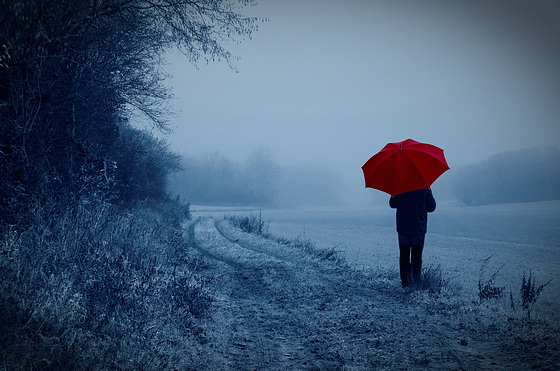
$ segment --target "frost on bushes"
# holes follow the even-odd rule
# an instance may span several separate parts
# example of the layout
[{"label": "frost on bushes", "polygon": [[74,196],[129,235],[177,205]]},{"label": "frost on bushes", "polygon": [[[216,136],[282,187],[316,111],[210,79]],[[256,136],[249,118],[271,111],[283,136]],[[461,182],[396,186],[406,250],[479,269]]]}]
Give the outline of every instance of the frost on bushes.
[{"label": "frost on bushes", "polygon": [[449,288],[451,291],[458,290],[450,281],[448,277],[445,277],[442,267],[438,265],[429,264],[423,267],[420,280],[412,283],[411,288],[418,291],[426,291],[431,294],[440,294],[445,287]]},{"label": "frost on bushes", "polygon": [[0,272],[0,326],[3,330],[0,334],[0,346],[3,350],[3,365],[8,368],[39,369],[50,367],[66,369],[86,368],[95,365],[101,368],[125,366],[140,369],[149,365],[155,369],[166,369],[171,361],[175,365],[188,365],[188,355],[203,334],[196,319],[206,316],[213,299],[209,284],[201,269],[204,265],[189,253],[188,241],[183,238],[181,229],[175,228],[185,211],[172,204],[158,210],[150,209],[145,203],[126,213],[102,201],[94,202],[89,200],[50,219],[51,211],[45,207],[35,208],[34,221],[27,229],[18,230],[14,225],[1,237]]},{"label": "frost on bushes", "polygon": [[[522,283],[520,291],[521,305],[527,314],[527,318],[531,320],[531,314],[533,307],[542,291],[551,281],[551,280],[546,283],[535,288],[535,281],[530,270],[528,278],[523,273]],[[513,298],[512,300],[512,308],[513,306]]]},{"label": "frost on bushes", "polygon": [[[507,286],[496,286],[495,283],[496,278],[504,265],[503,265],[498,269],[488,278],[484,278],[485,272],[488,264],[493,255],[482,261],[478,286],[478,290],[479,302],[481,303],[486,300],[503,298]],[[535,288],[535,280],[532,276],[532,272],[530,270],[528,278],[524,272],[522,278],[521,287],[519,291],[519,299],[521,307],[526,314],[530,321],[533,308],[543,290],[552,280]],[[510,287],[510,307],[514,312],[516,309],[516,301],[514,297],[513,291]]]},{"label": "frost on bushes", "polygon": [[496,278],[501,270],[505,266],[503,265],[492,274],[489,278],[485,277],[487,268],[489,262],[493,255],[483,260],[481,266],[479,276],[478,286],[478,290],[479,302],[481,303],[485,300],[502,298],[505,287],[499,287],[495,285]]},{"label": "frost on bushes", "polygon": [[268,235],[270,220],[262,220],[262,214],[255,215],[251,213],[249,216],[240,216],[232,215],[224,217],[232,223],[234,227],[238,228],[245,232],[263,236],[267,237]]}]

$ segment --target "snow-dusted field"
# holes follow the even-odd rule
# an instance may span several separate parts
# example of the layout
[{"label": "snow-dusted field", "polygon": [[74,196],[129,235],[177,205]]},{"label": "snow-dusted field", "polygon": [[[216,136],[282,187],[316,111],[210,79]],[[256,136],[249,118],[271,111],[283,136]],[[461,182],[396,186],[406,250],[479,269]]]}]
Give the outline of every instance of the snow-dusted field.
[{"label": "snow-dusted field", "polygon": [[[462,293],[467,298],[477,300],[478,282],[483,261],[491,256],[484,277],[488,278],[503,266],[497,276],[495,285],[506,286],[517,296],[520,288],[523,274],[531,271],[537,285],[553,280],[541,294],[536,309],[542,313],[560,313],[560,201],[469,207],[460,205],[440,203],[436,211],[430,214],[424,252],[424,264],[441,265],[445,274],[462,286]],[[262,212],[263,218],[270,219],[270,234],[279,237],[293,238],[302,236],[315,242],[318,247],[330,248],[334,247],[343,252],[349,264],[357,268],[372,269],[397,277],[398,261],[397,235],[395,228],[395,211],[387,207],[377,207],[367,210],[330,209],[270,210],[209,208],[193,206],[193,214],[195,218],[200,215],[212,215],[219,219],[227,213],[246,214]]]}]

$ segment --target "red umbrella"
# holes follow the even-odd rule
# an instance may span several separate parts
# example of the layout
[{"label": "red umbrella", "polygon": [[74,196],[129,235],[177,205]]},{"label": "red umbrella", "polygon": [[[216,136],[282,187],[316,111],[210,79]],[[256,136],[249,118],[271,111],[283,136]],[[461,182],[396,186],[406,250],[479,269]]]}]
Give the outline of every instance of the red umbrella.
[{"label": "red umbrella", "polygon": [[393,143],[389,143],[380,151],[368,160],[362,167],[365,179],[366,187],[377,189],[394,196],[401,193],[418,189],[429,188],[434,181],[449,168],[444,155],[443,150],[433,145],[416,141],[411,139],[408,139],[401,142]]}]

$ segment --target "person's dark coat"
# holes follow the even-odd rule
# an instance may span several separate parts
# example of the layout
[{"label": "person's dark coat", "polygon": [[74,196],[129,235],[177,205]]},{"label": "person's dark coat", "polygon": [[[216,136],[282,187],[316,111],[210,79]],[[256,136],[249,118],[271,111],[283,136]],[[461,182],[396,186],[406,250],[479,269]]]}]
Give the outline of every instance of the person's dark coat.
[{"label": "person's dark coat", "polygon": [[397,232],[400,234],[425,234],[427,230],[427,212],[433,212],[436,208],[436,202],[430,189],[420,189],[403,193],[390,198],[389,204],[391,208],[396,208],[396,218]]}]

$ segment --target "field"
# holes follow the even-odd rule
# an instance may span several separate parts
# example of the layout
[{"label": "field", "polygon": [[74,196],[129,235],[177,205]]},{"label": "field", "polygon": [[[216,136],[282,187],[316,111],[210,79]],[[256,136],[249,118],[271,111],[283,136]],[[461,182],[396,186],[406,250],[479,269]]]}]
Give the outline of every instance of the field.
[{"label": "field", "polygon": [[[516,295],[520,290],[523,276],[531,273],[538,286],[552,280],[542,292],[535,307],[535,315],[557,316],[560,311],[560,201],[539,202],[470,207],[449,203],[439,203],[436,211],[430,214],[423,258],[425,265],[439,266],[451,281],[461,287],[459,291],[465,300],[478,300],[478,286],[479,278],[487,279],[499,270],[495,280],[495,286],[506,286],[506,291],[511,291]],[[396,277],[398,266],[398,252],[394,210],[381,206],[358,210],[338,209],[270,210],[212,208],[194,206],[194,216],[212,216],[219,218],[227,213],[252,214],[261,213],[263,219],[270,220],[270,233],[275,236],[288,238],[305,237],[323,248],[335,248],[342,253],[353,268],[378,271]]]},{"label": "field", "polygon": [[[83,204],[52,219],[45,210],[37,210],[35,223],[25,231],[9,230],[2,242],[0,300],[0,338],[3,350],[0,369],[197,370],[286,370],[448,369],[479,370],[558,369],[560,365],[559,275],[559,201],[479,207],[466,207],[442,203],[430,218],[424,260],[423,286],[403,289],[399,281],[394,211],[384,206],[365,210],[319,209],[295,210],[264,210],[192,206],[192,216],[177,204],[155,205],[142,204],[124,215],[106,204]],[[254,232],[241,231],[249,225]]]},{"label": "field", "polygon": [[[255,210],[235,208],[193,207],[193,219],[189,228],[193,245],[209,263],[215,277],[225,277],[218,284],[216,311],[207,329],[210,342],[221,345],[206,353],[201,361],[217,369],[345,369],[555,369],[560,366],[558,306],[558,277],[559,247],[555,237],[559,235],[559,202],[536,203],[475,207],[442,204],[430,219],[424,259],[429,285],[420,289],[402,289],[399,282],[394,211],[381,207],[368,210]],[[236,231],[224,217],[231,220],[246,215],[270,223],[264,231],[266,238]],[[526,282],[530,274],[535,290],[550,281],[525,308],[521,288],[532,289]],[[314,252],[312,248],[325,249],[326,253]]]}]

